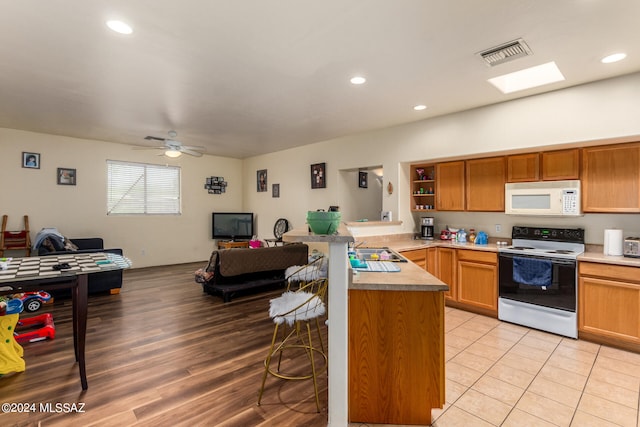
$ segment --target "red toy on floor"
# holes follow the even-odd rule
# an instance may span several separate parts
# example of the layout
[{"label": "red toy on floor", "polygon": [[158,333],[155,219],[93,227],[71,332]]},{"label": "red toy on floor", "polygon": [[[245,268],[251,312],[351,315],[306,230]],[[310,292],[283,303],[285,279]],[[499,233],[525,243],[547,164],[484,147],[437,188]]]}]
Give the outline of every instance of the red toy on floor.
[{"label": "red toy on floor", "polygon": [[[17,324],[15,329],[16,331],[14,337],[17,342],[21,344],[27,342],[32,342],[44,340],[48,338],[53,340],[55,336],[55,327],[51,313],[46,313],[41,315],[25,319],[20,319]],[[42,326],[37,329],[21,333],[19,333],[19,329],[33,328],[38,326]]]}]

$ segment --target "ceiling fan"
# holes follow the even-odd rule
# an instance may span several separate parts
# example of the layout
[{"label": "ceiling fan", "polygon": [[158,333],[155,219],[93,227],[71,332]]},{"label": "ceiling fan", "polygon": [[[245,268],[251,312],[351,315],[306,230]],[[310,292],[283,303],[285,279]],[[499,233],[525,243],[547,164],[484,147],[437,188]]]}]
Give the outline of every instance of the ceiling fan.
[{"label": "ceiling fan", "polygon": [[200,146],[191,146],[183,145],[180,141],[174,140],[177,136],[177,132],[172,130],[168,132],[169,138],[164,138],[152,136],[146,136],[144,140],[159,141],[164,142],[164,145],[152,147],[139,147],[136,149],[159,149],[164,150],[164,155],[168,157],[179,157],[182,153],[197,157],[201,157],[205,148]]}]

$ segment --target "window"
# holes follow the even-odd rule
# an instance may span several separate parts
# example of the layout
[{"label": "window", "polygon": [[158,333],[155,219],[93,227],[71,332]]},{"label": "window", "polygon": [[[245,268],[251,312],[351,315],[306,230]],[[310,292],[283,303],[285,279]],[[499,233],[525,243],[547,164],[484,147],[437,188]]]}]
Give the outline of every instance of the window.
[{"label": "window", "polygon": [[108,180],[107,199],[107,215],[124,214],[143,214],[147,215],[160,214],[180,214],[180,168],[175,166],[168,166],[112,161],[108,160],[107,165]]}]

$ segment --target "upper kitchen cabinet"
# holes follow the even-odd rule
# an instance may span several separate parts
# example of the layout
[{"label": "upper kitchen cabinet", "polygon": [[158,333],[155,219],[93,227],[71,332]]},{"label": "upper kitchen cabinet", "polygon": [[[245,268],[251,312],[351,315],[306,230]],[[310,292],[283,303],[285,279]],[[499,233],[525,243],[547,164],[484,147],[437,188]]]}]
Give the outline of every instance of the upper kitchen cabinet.
[{"label": "upper kitchen cabinet", "polygon": [[585,148],[582,154],[582,200],[584,212],[640,212],[640,143],[633,143]]},{"label": "upper kitchen cabinet", "polygon": [[422,211],[435,209],[435,186],[436,168],[434,164],[414,164],[410,166],[411,194],[411,211]]},{"label": "upper kitchen cabinet", "polygon": [[505,208],[505,198],[506,162],[504,157],[498,157],[466,160],[466,211],[489,211],[504,212]]},{"label": "upper kitchen cabinet", "polygon": [[454,162],[438,163],[436,166],[436,188],[435,192],[436,204],[436,209],[440,211],[463,211],[465,208],[465,161],[456,161]]},{"label": "upper kitchen cabinet", "polygon": [[507,182],[523,182],[540,181],[540,153],[526,153],[528,154],[511,155],[507,156]]},{"label": "upper kitchen cabinet", "polygon": [[574,149],[560,150],[541,153],[542,161],[542,180],[546,181],[561,180],[572,180],[580,178],[580,149],[576,148]]}]

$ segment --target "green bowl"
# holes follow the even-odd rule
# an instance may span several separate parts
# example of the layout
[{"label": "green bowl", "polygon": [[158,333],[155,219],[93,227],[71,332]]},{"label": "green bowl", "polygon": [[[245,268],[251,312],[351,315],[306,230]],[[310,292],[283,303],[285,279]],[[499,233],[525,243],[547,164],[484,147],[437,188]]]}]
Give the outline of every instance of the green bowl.
[{"label": "green bowl", "polygon": [[313,211],[308,211],[307,216],[307,222],[312,231],[316,234],[323,235],[327,235],[336,233],[341,220],[341,212],[335,212]]}]

